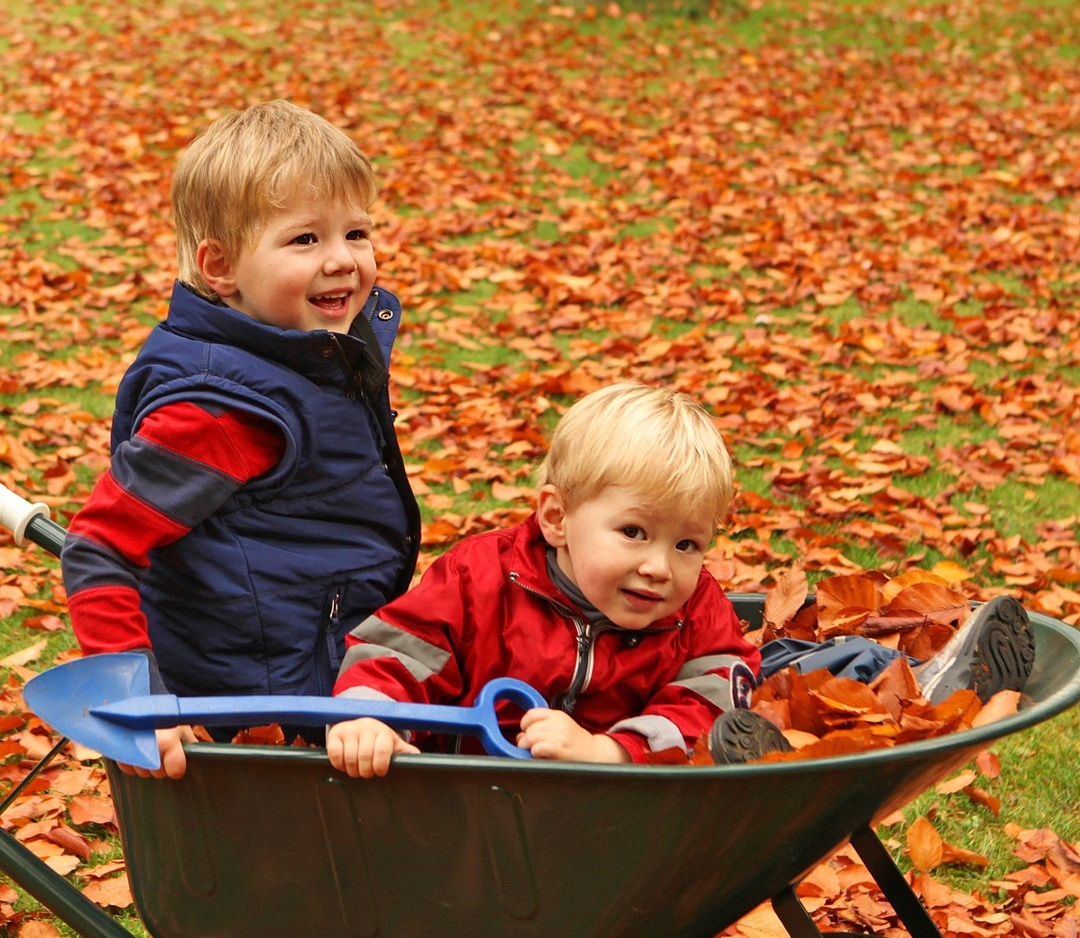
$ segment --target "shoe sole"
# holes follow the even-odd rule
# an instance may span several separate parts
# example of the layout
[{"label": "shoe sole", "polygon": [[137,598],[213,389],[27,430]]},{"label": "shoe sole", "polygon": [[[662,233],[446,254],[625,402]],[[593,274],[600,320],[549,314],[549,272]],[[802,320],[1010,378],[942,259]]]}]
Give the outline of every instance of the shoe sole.
[{"label": "shoe sole", "polygon": [[710,753],[715,764],[738,764],[759,759],[769,752],[780,751],[791,751],[792,747],[777,727],[767,719],[749,710],[732,710],[720,715],[714,723],[710,733]]},{"label": "shoe sole", "polygon": [[939,703],[957,690],[967,688],[973,689],[983,704],[1001,690],[1022,690],[1032,669],[1035,655],[1034,641],[1028,616],[1022,605],[1010,597],[999,597],[977,608],[971,631],[972,643],[970,649],[962,649],[955,664],[940,676],[928,695],[932,703]]}]

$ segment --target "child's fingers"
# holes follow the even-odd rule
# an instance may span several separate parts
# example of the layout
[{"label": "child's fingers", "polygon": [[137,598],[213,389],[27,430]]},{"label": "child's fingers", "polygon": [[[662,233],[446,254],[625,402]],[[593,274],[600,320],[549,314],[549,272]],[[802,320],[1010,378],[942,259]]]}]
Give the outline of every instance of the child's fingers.
[{"label": "child's fingers", "polygon": [[354,778],[370,778],[387,775],[392,757],[396,753],[418,753],[418,749],[405,741],[393,729],[379,721],[368,718],[361,718],[333,725],[327,733],[327,754],[334,768]]},{"label": "child's fingers", "polygon": [[195,742],[195,732],[187,725],[156,730],[156,739],[161,763],[157,769],[150,769],[117,763],[118,768],[125,774],[146,778],[165,779],[163,778],[177,779],[182,778],[186,772],[186,754],[183,747],[185,742]]},{"label": "child's fingers", "polygon": [[334,768],[354,778],[360,777],[362,759],[361,752],[363,741],[371,732],[370,728],[365,727],[362,719],[343,722],[330,727],[328,731],[326,745],[328,757]]},{"label": "child's fingers", "polygon": [[386,732],[380,731],[375,737],[369,750],[361,755],[360,773],[362,778],[381,777],[387,774],[394,749],[394,738],[397,734],[392,731]]},{"label": "child's fingers", "polygon": [[526,711],[523,715],[519,724],[522,730],[527,730],[539,723],[551,719],[553,714],[560,711],[554,711],[549,708],[533,708]]},{"label": "child's fingers", "polygon": [[327,733],[326,744],[327,754],[333,768],[338,771],[347,773],[347,768],[345,758],[344,724],[339,724],[329,727]]},{"label": "child's fingers", "polygon": [[194,741],[194,733],[187,727],[178,727],[171,731],[159,731],[158,741],[161,758],[161,767],[152,774],[156,778],[180,779],[186,774],[186,754],[183,747],[185,741]]},{"label": "child's fingers", "polygon": [[565,733],[564,722],[559,718],[566,715],[546,708],[535,708],[526,712],[520,721],[521,731],[517,736],[516,743],[521,748],[528,749],[535,758],[554,758],[560,742]]}]

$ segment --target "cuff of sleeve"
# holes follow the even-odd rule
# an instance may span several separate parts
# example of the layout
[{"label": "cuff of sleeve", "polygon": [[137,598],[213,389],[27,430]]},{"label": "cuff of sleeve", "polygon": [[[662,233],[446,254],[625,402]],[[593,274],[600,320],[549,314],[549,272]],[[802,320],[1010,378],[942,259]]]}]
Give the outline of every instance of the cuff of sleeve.
[{"label": "cuff of sleeve", "polygon": [[164,681],[160,673],[156,658],[151,648],[137,648],[130,649],[130,653],[135,653],[144,656],[147,660],[149,669],[150,689],[151,694],[167,694],[171,693]]},{"label": "cuff of sleeve", "polygon": [[644,764],[650,751],[643,737],[635,733],[623,732],[616,732],[605,734],[620,744],[629,754],[632,762],[638,764]]}]

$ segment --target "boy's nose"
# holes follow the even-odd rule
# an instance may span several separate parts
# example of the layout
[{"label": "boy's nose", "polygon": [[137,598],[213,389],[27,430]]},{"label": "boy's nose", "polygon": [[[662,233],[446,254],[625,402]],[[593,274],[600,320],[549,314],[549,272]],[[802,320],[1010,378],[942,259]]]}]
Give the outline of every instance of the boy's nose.
[{"label": "boy's nose", "polygon": [[357,265],[353,253],[345,242],[339,242],[330,246],[324,261],[324,271],[329,274],[352,270]]},{"label": "boy's nose", "polygon": [[667,552],[663,550],[652,550],[643,559],[639,569],[642,574],[654,579],[667,579],[670,575],[671,568]]}]

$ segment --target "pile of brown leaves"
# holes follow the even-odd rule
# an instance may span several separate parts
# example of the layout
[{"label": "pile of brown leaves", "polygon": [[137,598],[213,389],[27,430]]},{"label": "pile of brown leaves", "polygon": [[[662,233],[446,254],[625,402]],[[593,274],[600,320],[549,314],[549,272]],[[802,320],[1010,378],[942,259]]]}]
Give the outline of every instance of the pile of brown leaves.
[{"label": "pile of brown leaves", "polygon": [[[766,762],[832,756],[887,747],[980,726],[1016,712],[1021,695],[1013,691],[1000,691],[984,705],[972,690],[961,690],[935,706],[923,698],[906,657],[899,657],[868,684],[818,671],[801,674],[790,668],[770,676],[755,693],[753,708],[779,726],[795,751],[767,755]],[[750,635],[757,645],[782,637],[824,642],[841,635],[861,635],[920,660],[928,659],[944,646],[971,610],[968,600],[941,574],[950,570],[947,564],[935,571],[912,570],[892,579],[874,571],[826,578],[817,585],[815,602],[809,602],[806,575],[797,567],[782,575],[766,597],[762,627]]]},{"label": "pile of brown leaves", "polygon": [[[980,726],[1016,712],[1021,694],[1002,690],[984,705],[972,690],[960,690],[935,706],[923,697],[906,657],[900,656],[868,684],[820,670],[801,674],[790,667],[769,676],[754,692],[752,709],[777,725],[794,748],[792,752],[767,754],[762,761],[771,762],[829,757],[883,748]],[[784,637],[823,643],[841,635],[862,635],[919,660],[926,660],[943,647],[972,609],[967,599],[949,584],[952,565],[945,563],[930,571],[912,570],[892,579],[877,571],[833,576],[820,581],[811,601],[805,573],[798,566],[779,574],[765,596],[762,625],[745,633],[755,646]],[[702,736],[689,756],[677,749],[655,754],[653,762],[711,764],[707,736]]]}]

